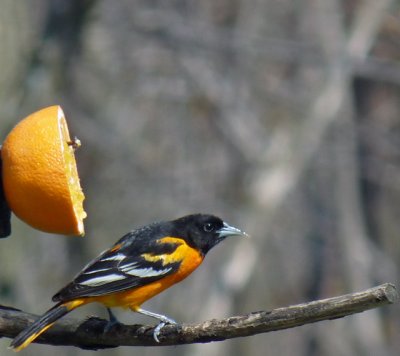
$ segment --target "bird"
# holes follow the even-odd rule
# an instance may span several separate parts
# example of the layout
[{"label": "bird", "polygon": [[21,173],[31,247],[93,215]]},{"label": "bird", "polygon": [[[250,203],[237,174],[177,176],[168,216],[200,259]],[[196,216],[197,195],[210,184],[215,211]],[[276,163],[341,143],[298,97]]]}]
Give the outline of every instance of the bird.
[{"label": "bird", "polygon": [[10,344],[10,348],[19,351],[25,348],[39,336],[47,330],[59,319],[73,310],[89,303],[97,302],[105,306],[109,314],[109,322],[104,330],[108,330],[117,321],[110,308],[121,307],[157,319],[159,323],[153,333],[154,340],[159,343],[159,335],[162,328],[167,324],[177,324],[174,320],[164,315],[142,309],[141,305],[146,301],[187,277],[202,263],[207,253],[214,247],[229,236],[249,236],[236,227],[231,226],[220,218],[209,214],[191,214],[173,220],[151,223],[128,233],[90,262],[75,276],[73,280],[53,296],[52,300],[57,303],[29,326],[18,334]]}]

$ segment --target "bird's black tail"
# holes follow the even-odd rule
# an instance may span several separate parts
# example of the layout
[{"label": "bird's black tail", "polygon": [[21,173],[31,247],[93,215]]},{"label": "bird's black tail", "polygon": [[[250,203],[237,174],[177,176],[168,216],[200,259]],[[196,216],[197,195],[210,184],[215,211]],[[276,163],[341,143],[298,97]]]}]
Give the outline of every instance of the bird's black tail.
[{"label": "bird's black tail", "polygon": [[25,348],[39,336],[54,324],[54,322],[77,307],[83,303],[65,302],[56,305],[50,309],[42,316],[32,324],[16,336],[10,344],[10,348],[14,349],[14,351],[19,351]]}]

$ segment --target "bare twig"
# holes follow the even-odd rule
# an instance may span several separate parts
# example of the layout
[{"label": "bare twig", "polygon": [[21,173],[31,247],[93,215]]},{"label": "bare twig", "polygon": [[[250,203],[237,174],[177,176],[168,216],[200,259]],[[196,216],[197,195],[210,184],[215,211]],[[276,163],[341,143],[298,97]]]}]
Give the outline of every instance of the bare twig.
[{"label": "bare twig", "polygon": [[[153,326],[117,324],[107,332],[103,332],[107,321],[99,318],[90,318],[84,321],[79,321],[68,318],[62,319],[39,338],[36,342],[54,345],[66,345],[89,349],[110,348],[120,346],[156,346],[175,345],[195,343],[204,343],[251,335],[290,328],[319,321],[339,318],[371,309],[394,303],[399,298],[394,285],[388,283],[360,292],[267,311],[254,312],[247,315],[236,316],[220,320],[212,320],[197,324],[167,325],[161,330],[160,343],[155,342],[152,335],[153,331]],[[14,337],[37,317],[10,307],[0,307],[0,337]]]}]

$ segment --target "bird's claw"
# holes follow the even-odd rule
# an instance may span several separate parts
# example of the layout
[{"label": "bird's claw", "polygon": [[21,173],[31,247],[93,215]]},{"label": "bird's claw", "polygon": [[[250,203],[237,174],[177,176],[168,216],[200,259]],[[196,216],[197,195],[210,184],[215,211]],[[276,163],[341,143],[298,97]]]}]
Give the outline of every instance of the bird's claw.
[{"label": "bird's claw", "polygon": [[159,343],[160,341],[158,337],[162,328],[167,324],[164,322],[160,322],[154,330],[153,333],[153,337],[156,342]]},{"label": "bird's claw", "polygon": [[118,320],[109,320],[106,324],[104,328],[103,333],[107,333],[111,331],[115,325],[119,324]]},{"label": "bird's claw", "polygon": [[168,318],[164,318],[166,319],[161,321],[160,322],[155,328],[153,332],[153,336],[154,340],[158,343],[160,342],[159,338],[160,332],[163,327],[168,324],[172,325],[176,325],[178,323],[172,319]]}]

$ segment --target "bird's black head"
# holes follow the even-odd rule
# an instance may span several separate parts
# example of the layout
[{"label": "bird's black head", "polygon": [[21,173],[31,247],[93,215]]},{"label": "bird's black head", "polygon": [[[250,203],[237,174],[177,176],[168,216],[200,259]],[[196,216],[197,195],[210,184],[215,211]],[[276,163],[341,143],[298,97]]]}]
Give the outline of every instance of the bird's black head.
[{"label": "bird's black head", "polygon": [[186,240],[188,244],[200,250],[205,255],[209,250],[227,237],[236,235],[247,236],[245,233],[238,229],[229,225],[218,217],[212,215],[202,214],[194,214],[192,215],[188,215],[172,221],[173,224],[176,229],[177,236],[180,236]]}]

